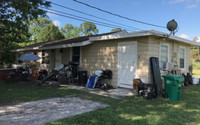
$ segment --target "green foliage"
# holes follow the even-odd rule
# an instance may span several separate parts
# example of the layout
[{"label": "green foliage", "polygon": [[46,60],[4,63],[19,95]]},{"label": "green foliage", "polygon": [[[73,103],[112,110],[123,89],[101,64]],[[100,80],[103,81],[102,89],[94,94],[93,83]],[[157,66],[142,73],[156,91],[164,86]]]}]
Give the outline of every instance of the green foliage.
[{"label": "green foliage", "polygon": [[72,36],[75,37],[79,37],[81,34],[81,28],[77,26],[73,26]]},{"label": "green foliage", "polygon": [[53,24],[51,20],[41,17],[39,17],[39,18],[31,20],[28,21],[29,25],[30,25],[29,32],[31,37],[30,37],[28,42],[26,42],[18,43],[19,46],[22,47],[33,44],[40,42],[44,42],[46,41],[62,39],[64,38],[62,34],[60,32],[58,28],[59,27],[57,27]]},{"label": "green foliage", "polygon": [[193,40],[194,42],[198,42],[199,38],[197,37],[196,36]]},{"label": "green foliage", "polygon": [[2,65],[2,67],[10,67],[10,62],[14,62],[14,57],[15,57],[13,53],[11,51],[16,45],[14,43],[8,42],[7,44],[6,42],[6,46],[4,43],[0,44],[0,49],[1,47],[0,51],[1,49],[0,55],[1,53],[0,58],[1,56],[0,65]]},{"label": "green foliage", "polygon": [[193,76],[195,77],[199,77],[200,79],[200,70],[199,72],[200,66],[200,48],[197,46],[193,46],[191,49],[191,63],[193,67]]},{"label": "green foliage", "polygon": [[30,41],[28,42],[17,43],[16,42],[17,46],[22,47],[29,46],[27,45],[35,44],[35,41]]},{"label": "green foliage", "polygon": [[[196,69],[200,68],[200,48],[197,46],[193,46],[195,47],[191,48],[191,54],[190,52],[191,58],[191,63],[194,65],[192,66],[196,68]],[[198,65],[199,65],[199,66],[198,67]]]},{"label": "green foliage", "polygon": [[[33,19],[38,17],[39,16],[45,16],[45,11],[44,11],[38,8],[41,6],[45,7],[49,7],[51,3],[43,0],[28,0],[30,1],[24,0],[4,0],[0,2],[0,47],[1,45],[0,52],[0,56],[1,60],[0,61],[0,65],[7,63],[11,61],[11,59],[8,59],[12,56],[7,56],[7,58],[2,58],[2,55],[9,53],[11,54],[10,50],[13,49],[15,43],[23,42],[28,40],[30,36],[30,35],[28,32],[28,23],[25,23],[29,20],[27,19]],[[3,45],[3,49],[2,47]]]},{"label": "green foliage", "polygon": [[38,42],[42,42],[55,40],[64,39],[64,35],[59,31],[58,27],[53,24],[48,24],[43,28],[41,28],[40,33],[38,38]]},{"label": "green foliage", "polygon": [[63,27],[61,28],[61,32],[64,34],[65,38],[79,37],[80,36],[84,35],[84,36],[96,34],[98,33],[98,30],[95,24],[90,22],[85,22],[81,24],[80,27],[74,26],[71,24],[67,24]]},{"label": "green foliage", "polygon": [[84,23],[80,24],[80,28],[81,28],[82,35],[86,36],[89,35],[97,34],[98,32],[98,30],[95,24],[91,22],[82,22]]},{"label": "green foliage", "polygon": [[111,32],[122,31],[122,29],[120,28],[114,28],[116,29],[112,29]]},{"label": "green foliage", "polygon": [[48,19],[41,17],[39,17],[39,18],[31,20],[29,20],[30,29],[29,32],[31,35],[32,41],[35,41],[35,44],[37,42],[40,32],[40,30],[46,26],[48,24],[52,24],[52,21]]},{"label": "green foliage", "polygon": [[74,26],[71,24],[66,24],[65,26],[61,28],[61,32],[64,34],[65,38],[68,38],[79,37],[80,35],[81,30],[80,27]]}]

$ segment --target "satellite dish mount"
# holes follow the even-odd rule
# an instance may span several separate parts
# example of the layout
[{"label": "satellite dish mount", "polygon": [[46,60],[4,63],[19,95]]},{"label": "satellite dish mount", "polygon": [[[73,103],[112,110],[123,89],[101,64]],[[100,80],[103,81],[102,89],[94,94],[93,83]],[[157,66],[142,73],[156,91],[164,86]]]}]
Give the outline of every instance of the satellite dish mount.
[{"label": "satellite dish mount", "polygon": [[169,37],[172,33],[173,35],[178,31],[176,30],[178,26],[177,22],[173,19],[167,23],[167,28],[170,32],[170,33]]}]

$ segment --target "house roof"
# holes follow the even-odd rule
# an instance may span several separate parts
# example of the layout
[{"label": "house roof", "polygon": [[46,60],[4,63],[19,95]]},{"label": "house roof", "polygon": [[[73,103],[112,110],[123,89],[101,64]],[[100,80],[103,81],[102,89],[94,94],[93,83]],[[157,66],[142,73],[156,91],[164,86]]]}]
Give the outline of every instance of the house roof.
[{"label": "house roof", "polygon": [[108,40],[119,39],[130,38],[139,37],[150,36],[154,36],[162,38],[174,40],[178,42],[185,43],[187,44],[200,46],[200,43],[195,42],[187,39],[182,38],[177,36],[169,35],[166,33],[153,30],[147,30],[145,31],[140,31],[129,33],[128,33],[125,31],[121,31],[106,33],[94,35],[88,36],[83,36],[74,38],[58,40],[51,41],[38,43],[27,46],[13,50],[16,52],[31,50],[39,50],[52,49],[63,48],[79,46],[83,46],[88,45],[93,43],[91,42],[97,41]]},{"label": "house roof", "polygon": [[139,31],[130,33],[122,34],[112,34],[101,36],[90,37],[89,41],[94,41],[109,40],[116,39],[131,38],[135,37],[150,36],[154,36],[163,38],[168,39],[174,40],[178,42],[185,43],[187,44],[200,46],[200,43],[192,41],[192,40],[185,39],[180,37],[167,34],[168,33],[161,32],[154,30],[146,30],[144,31]]},{"label": "house roof", "polygon": [[66,39],[56,40],[52,41],[42,42],[30,45],[23,47],[15,49],[17,50],[12,50],[16,52],[31,50],[39,50],[50,49],[63,48],[75,46],[82,46],[87,45],[92,43],[90,42],[89,41],[89,37],[94,37],[107,35],[114,34],[119,34],[128,33],[125,31],[115,31],[117,32],[112,32],[100,34],[88,36],[84,36],[72,38]]}]

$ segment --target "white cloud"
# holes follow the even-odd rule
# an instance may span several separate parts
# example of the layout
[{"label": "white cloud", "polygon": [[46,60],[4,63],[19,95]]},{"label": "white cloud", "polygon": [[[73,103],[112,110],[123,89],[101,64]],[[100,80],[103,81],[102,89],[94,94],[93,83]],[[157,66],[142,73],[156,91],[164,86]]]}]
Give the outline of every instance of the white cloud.
[{"label": "white cloud", "polygon": [[200,42],[200,37],[197,37],[198,38],[194,41],[199,42]]},{"label": "white cloud", "polygon": [[196,8],[198,6],[197,2],[196,4],[192,4],[187,6],[187,8]]},{"label": "white cloud", "polygon": [[184,38],[185,39],[189,39],[191,38],[187,35],[185,34],[181,34],[177,36]]},{"label": "white cloud", "polygon": [[198,7],[200,3],[200,0],[170,0],[169,3],[170,4],[180,4],[184,3],[186,6],[186,7],[190,9]]},{"label": "white cloud", "polygon": [[187,0],[172,0],[168,2],[171,4],[175,4],[185,2]]},{"label": "white cloud", "polygon": [[53,22],[55,26],[60,26],[61,22],[57,20],[56,20]]},{"label": "white cloud", "polygon": [[199,36],[197,42],[200,42],[200,38]]}]

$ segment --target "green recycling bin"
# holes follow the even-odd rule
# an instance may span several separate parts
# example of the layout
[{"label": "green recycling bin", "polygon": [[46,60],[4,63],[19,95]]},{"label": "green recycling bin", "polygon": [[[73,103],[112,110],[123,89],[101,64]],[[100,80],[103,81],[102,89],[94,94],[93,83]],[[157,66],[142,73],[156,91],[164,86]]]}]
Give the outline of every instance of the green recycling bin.
[{"label": "green recycling bin", "polygon": [[181,92],[182,88],[182,84],[184,81],[184,77],[179,75],[163,75],[165,83],[165,90],[167,94],[169,99],[175,101],[180,100]]}]

